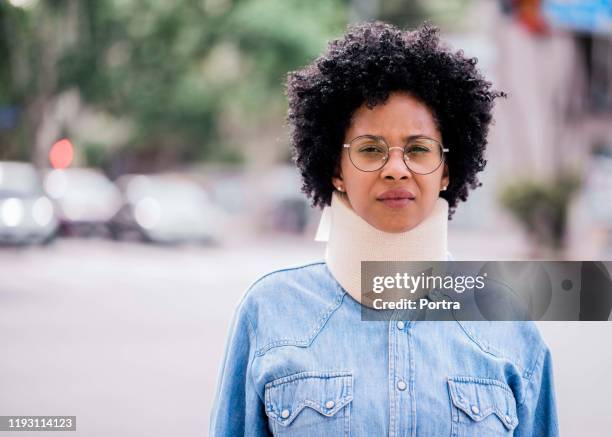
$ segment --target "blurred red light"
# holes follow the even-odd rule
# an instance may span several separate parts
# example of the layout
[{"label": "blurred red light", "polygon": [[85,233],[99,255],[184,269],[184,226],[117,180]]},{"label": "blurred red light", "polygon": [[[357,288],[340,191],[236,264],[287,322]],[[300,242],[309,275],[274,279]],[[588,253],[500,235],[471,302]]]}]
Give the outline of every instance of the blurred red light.
[{"label": "blurred red light", "polygon": [[58,169],[62,169],[68,167],[72,162],[74,155],[74,148],[71,142],[67,139],[62,139],[53,144],[49,152],[49,159],[51,164],[53,168]]}]

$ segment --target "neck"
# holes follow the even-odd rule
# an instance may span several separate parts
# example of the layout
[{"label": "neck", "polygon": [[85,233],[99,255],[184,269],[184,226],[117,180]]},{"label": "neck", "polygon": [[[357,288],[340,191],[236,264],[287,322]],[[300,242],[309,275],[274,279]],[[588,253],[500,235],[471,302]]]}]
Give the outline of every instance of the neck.
[{"label": "neck", "polygon": [[447,228],[448,204],[445,199],[438,198],[433,210],[429,216],[415,227],[403,233],[388,233],[375,228],[358,215],[340,194],[333,192],[331,206],[324,211],[317,234],[316,241],[327,241],[325,259],[331,273],[343,288],[357,301],[361,303],[361,261],[442,261],[447,259]]}]

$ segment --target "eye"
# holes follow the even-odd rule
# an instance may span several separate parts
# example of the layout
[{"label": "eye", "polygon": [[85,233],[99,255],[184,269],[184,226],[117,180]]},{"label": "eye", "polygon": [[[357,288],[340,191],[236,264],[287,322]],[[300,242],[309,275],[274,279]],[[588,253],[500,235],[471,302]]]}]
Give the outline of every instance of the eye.
[{"label": "eye", "polygon": [[430,152],[431,150],[428,146],[424,145],[417,144],[415,145],[411,145],[405,148],[407,154],[422,154]]},{"label": "eye", "polygon": [[381,152],[383,151],[379,148],[375,146],[365,146],[367,147],[362,147],[359,152],[376,153]]},{"label": "eye", "polygon": [[361,145],[360,145],[358,149],[359,153],[370,154],[383,154],[385,153],[385,149],[382,145],[375,143],[369,143]]}]

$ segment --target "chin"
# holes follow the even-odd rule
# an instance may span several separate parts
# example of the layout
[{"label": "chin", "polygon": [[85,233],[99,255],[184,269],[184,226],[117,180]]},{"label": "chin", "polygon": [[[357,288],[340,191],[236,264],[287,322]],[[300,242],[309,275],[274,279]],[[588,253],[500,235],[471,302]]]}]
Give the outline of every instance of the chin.
[{"label": "chin", "polygon": [[414,228],[418,223],[403,221],[401,222],[388,222],[383,224],[382,223],[380,227],[376,226],[379,229],[385,232],[392,233],[401,233],[406,232]]}]

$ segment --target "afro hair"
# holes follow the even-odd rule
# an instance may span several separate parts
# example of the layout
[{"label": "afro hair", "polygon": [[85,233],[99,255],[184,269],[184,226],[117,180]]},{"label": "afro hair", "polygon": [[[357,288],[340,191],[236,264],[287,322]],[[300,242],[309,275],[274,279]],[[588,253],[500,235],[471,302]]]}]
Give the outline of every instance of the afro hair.
[{"label": "afro hair", "polygon": [[302,191],[312,200],[312,205],[322,207],[330,204],[333,190],[332,177],[337,175],[344,136],[355,110],[364,104],[371,108],[386,101],[392,92],[408,92],[423,102],[432,112],[440,130],[444,144],[451,152],[445,157],[451,178],[447,190],[439,194],[449,202],[449,219],[454,212],[459,200],[466,201],[469,190],[481,185],[476,175],[487,165],[484,157],[494,101],[498,97],[505,97],[505,93],[491,89],[491,85],[476,68],[477,59],[465,57],[463,51],[452,52],[440,42],[438,29],[427,24],[414,31],[405,31],[386,23],[375,21],[350,26],[343,37],[330,42],[326,51],[311,64],[300,70],[289,72],[287,80],[287,93],[289,104],[287,120],[292,127],[291,138],[294,159],[303,179]]}]

